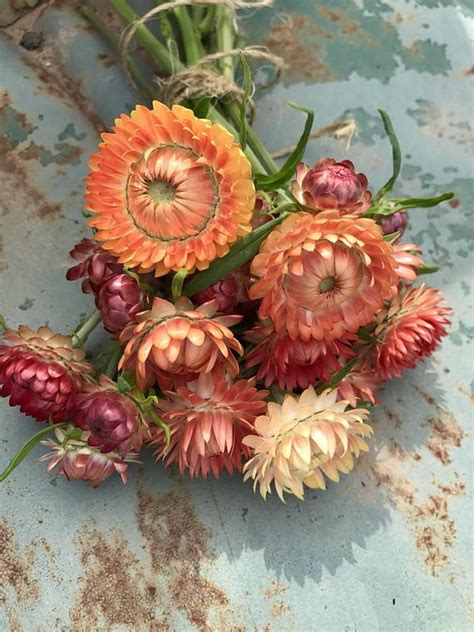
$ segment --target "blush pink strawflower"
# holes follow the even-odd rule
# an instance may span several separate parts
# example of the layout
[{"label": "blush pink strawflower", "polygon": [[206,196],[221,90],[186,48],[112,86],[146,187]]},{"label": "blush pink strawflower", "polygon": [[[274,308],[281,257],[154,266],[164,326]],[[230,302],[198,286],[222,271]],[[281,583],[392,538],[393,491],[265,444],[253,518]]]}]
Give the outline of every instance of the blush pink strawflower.
[{"label": "blush pink strawflower", "polygon": [[242,444],[242,438],[253,431],[253,425],[257,416],[263,413],[266,407],[265,397],[269,394],[264,390],[257,390],[252,382],[247,380],[240,380],[231,385],[221,380],[216,383],[201,378],[198,382],[177,389],[177,393],[165,393],[169,400],[161,399],[156,410],[171,429],[171,443],[166,451],[163,447],[165,437],[162,430],[157,430],[153,443],[160,446],[156,453],[157,458],[165,458],[167,466],[174,462],[178,462],[181,474],[187,469],[192,479],[200,474],[205,478],[210,471],[217,479],[224,467],[230,474],[235,469],[241,471],[242,457],[248,455],[248,448]]},{"label": "blush pink strawflower", "polygon": [[418,270],[420,266],[424,265],[424,261],[417,254],[421,254],[422,250],[414,244],[404,244],[396,243],[393,245],[394,251],[394,255],[397,265],[396,272],[400,279],[407,281],[411,281],[415,280],[418,274]]},{"label": "blush pink strawflower", "polygon": [[93,379],[94,367],[85,361],[85,351],[73,347],[72,337],[55,334],[49,327],[43,326],[37,330],[21,325],[17,331],[7,330],[4,335],[4,341],[10,344],[0,344],[0,374],[1,396],[10,398],[10,406],[18,406],[24,414],[34,417],[38,421],[48,421],[61,422],[67,419],[71,411],[74,396],[83,386],[85,381]]},{"label": "blush pink strawflower", "polygon": [[319,380],[328,380],[330,376],[341,368],[340,358],[351,358],[353,353],[347,341],[335,341],[328,343],[312,339],[306,342],[300,339],[293,340],[286,334],[277,334],[270,321],[265,321],[258,324],[251,330],[245,334],[245,339],[256,345],[245,356],[246,368],[258,366],[257,379],[263,381],[267,387],[276,384],[282,389],[306,388]]},{"label": "blush pink strawflower", "polygon": [[378,318],[379,322],[373,334],[382,342],[376,347],[376,366],[377,374],[381,379],[385,380],[395,377],[400,377],[403,370],[415,367],[418,361],[430,355],[438,345],[442,337],[447,334],[446,328],[450,323],[449,317],[452,311],[446,304],[440,292],[423,284],[418,287],[410,287],[393,299],[388,307]]},{"label": "blush pink strawflower", "polygon": [[382,310],[385,300],[391,298],[398,280],[392,246],[384,241],[380,228],[373,220],[349,215],[342,216],[336,211],[324,211],[315,216],[308,213],[294,213],[282,222],[263,243],[251,266],[252,274],[258,279],[249,292],[252,299],[262,298],[259,314],[261,319],[270,318],[278,334],[287,333],[292,340],[301,339],[305,341],[312,339],[327,342],[340,339],[372,321],[375,315]]},{"label": "blush pink strawflower", "polygon": [[196,376],[200,373],[208,374],[221,369],[233,376],[237,375],[239,371],[238,363],[232,352],[242,353],[242,347],[229,328],[240,321],[241,316],[216,314],[218,302],[214,301],[195,307],[186,297],[181,297],[175,305],[161,298],[155,298],[151,309],[138,315],[135,323],[130,324],[123,332],[119,339],[125,345],[124,354],[118,367],[136,370],[137,386],[142,390],[151,385],[163,375]]},{"label": "blush pink strawflower", "polygon": [[334,481],[339,481],[339,472],[347,473],[354,467],[353,455],[358,456],[360,451],[369,450],[364,438],[372,435],[372,429],[364,423],[369,413],[364,409],[347,409],[348,401],[337,401],[337,391],[327,390],[318,396],[313,388],[309,387],[300,396],[286,395],[282,404],[269,403],[266,414],[258,417],[255,423],[256,434],[245,437],[242,442],[251,449],[251,459],[244,465],[245,479],[253,478],[255,490],[258,485],[264,500],[274,484],[278,496],[282,499],[285,492],[304,499],[304,486],[326,489],[325,476]]},{"label": "blush pink strawflower", "polygon": [[125,460],[116,452],[104,453],[99,450],[88,445],[87,440],[88,433],[85,432],[73,438],[60,428],[55,430],[57,442],[53,440],[41,441],[42,444],[52,449],[51,452],[41,457],[40,461],[49,461],[47,468],[48,473],[57,467],[57,474],[62,475],[69,480],[83,480],[90,483],[93,487],[97,487],[114,473],[118,473],[125,485],[127,481],[127,462],[135,461],[135,455],[129,454]]},{"label": "blush pink strawflower", "polygon": [[299,163],[296,173],[296,180],[292,184],[292,192],[299,202],[315,210],[323,210],[334,209],[342,213],[361,214],[371,206],[371,194],[367,189],[368,182],[366,176],[361,173],[356,173],[353,163],[347,159],[339,163],[329,157],[319,160],[312,169],[303,163]]}]

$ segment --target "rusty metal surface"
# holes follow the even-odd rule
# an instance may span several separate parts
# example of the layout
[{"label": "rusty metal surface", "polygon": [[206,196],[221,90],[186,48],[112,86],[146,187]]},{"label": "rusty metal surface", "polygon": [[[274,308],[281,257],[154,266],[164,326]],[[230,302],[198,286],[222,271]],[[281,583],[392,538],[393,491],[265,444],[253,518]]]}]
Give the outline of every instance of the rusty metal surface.
[{"label": "rusty metal surface", "polygon": [[[289,498],[285,506],[273,497],[265,503],[236,477],[204,482],[185,480],[146,459],[145,465],[132,469],[128,487],[112,479],[96,491],[46,474],[33,456],[0,488],[0,630],[257,630],[261,631],[450,630],[462,632],[472,628],[472,465],[471,396],[473,320],[472,315],[472,119],[473,73],[470,41],[474,14],[471,1],[280,0],[277,19],[267,10],[245,22],[251,37],[265,42],[286,59],[288,67],[281,84],[260,99],[257,128],[273,150],[293,143],[302,119],[284,104],[290,98],[315,108],[319,126],[351,113],[360,129],[348,152],[340,143],[326,138],[308,148],[308,162],[324,155],[351,159],[370,176],[375,189],[389,174],[389,150],[374,109],[381,106],[392,114],[403,147],[404,165],[399,189],[404,195],[455,190],[456,198],[438,209],[411,212],[410,236],[423,247],[426,259],[444,266],[429,282],[441,288],[456,311],[450,334],[432,360],[386,387],[374,418],[375,436],[370,454],[362,458],[353,474],[324,492],[310,492],[305,503]],[[70,246],[86,233],[81,216],[81,195],[88,154],[94,150],[98,132],[135,101],[112,56],[67,3],[53,3],[38,7],[0,33],[0,309],[9,321],[68,330],[91,306],[91,300],[64,279]],[[0,405],[0,467],[35,429],[35,424],[2,401]],[[18,44],[26,32],[40,32],[39,47],[28,50]],[[0,2],[0,24],[9,22],[10,2]],[[98,333],[91,344],[99,349],[105,338]]]}]

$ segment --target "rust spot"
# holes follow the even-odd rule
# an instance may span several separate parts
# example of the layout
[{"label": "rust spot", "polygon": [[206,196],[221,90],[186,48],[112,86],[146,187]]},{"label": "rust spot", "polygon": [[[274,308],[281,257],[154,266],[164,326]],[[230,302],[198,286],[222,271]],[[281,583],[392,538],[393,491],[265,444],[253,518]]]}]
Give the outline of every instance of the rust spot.
[{"label": "rust spot", "polygon": [[333,37],[331,33],[317,26],[309,17],[291,14],[287,20],[275,23],[270,33],[264,42],[272,52],[282,57],[287,67],[284,73],[285,77],[294,81],[306,81],[310,83],[326,82],[336,78],[333,72],[321,59],[321,48],[316,42],[323,37],[327,39]]},{"label": "rust spot", "polygon": [[78,146],[63,142],[57,143],[53,146],[57,153],[54,153],[47,148],[32,141],[29,145],[17,153],[23,160],[37,160],[43,166],[47,166],[52,163],[60,165],[77,164],[80,162],[80,157],[82,153],[82,148]]},{"label": "rust spot", "polygon": [[472,66],[464,71],[463,72],[464,76],[467,77],[474,75],[474,65],[472,65]]},{"label": "rust spot", "polygon": [[14,211],[21,209],[41,219],[57,218],[62,211],[60,204],[52,204],[34,187],[29,182],[28,174],[21,162],[11,153],[2,156],[0,163],[0,184],[4,198]]},{"label": "rust spot", "polygon": [[454,198],[450,200],[449,199],[448,203],[451,208],[458,208],[460,204],[460,200],[456,198]]},{"label": "rust spot", "polygon": [[263,594],[266,599],[270,599],[283,594],[287,589],[286,585],[276,580],[274,580],[271,585],[263,589]]},{"label": "rust spot", "polygon": [[129,549],[123,534],[118,532],[112,533],[107,540],[102,533],[93,528],[84,530],[78,540],[81,551],[81,559],[84,569],[80,588],[74,608],[70,612],[70,628],[72,632],[85,632],[103,625],[108,627],[122,625],[135,630],[145,623],[151,628],[151,624],[160,623],[155,619],[154,594],[147,587],[147,582],[139,560]]},{"label": "rust spot", "polygon": [[[344,36],[352,36],[356,34],[361,36],[362,32],[359,23],[347,17],[343,12],[328,8],[328,7],[322,5],[317,7],[317,12],[324,18],[333,23],[338,23],[340,30],[340,34]],[[366,37],[364,41],[369,44],[368,37]]]},{"label": "rust spot", "polygon": [[200,521],[189,498],[183,490],[169,492],[156,497],[143,490],[138,493],[139,501],[137,515],[139,529],[144,539],[151,561],[152,571],[165,576],[169,590],[170,608],[178,608],[199,631],[207,631],[211,629],[209,622],[211,611],[218,609],[222,616],[224,608],[228,605],[228,598],[222,589],[214,585],[202,575],[202,565],[210,562],[213,557],[208,548],[208,541],[211,534]]},{"label": "rust spot", "polygon": [[464,436],[464,432],[455,419],[451,414],[445,413],[442,418],[431,418],[425,423],[433,428],[432,433],[427,445],[430,452],[444,465],[451,463],[451,456],[449,450],[450,447],[460,447]]},{"label": "rust spot", "polygon": [[97,56],[98,59],[101,60],[105,68],[108,68],[116,64],[116,61],[111,56],[106,53],[99,53]]},{"label": "rust spot", "polygon": [[21,603],[24,606],[31,606],[38,600],[38,584],[36,580],[32,578],[31,574],[34,561],[34,554],[31,548],[21,553],[15,538],[13,530],[4,522],[0,522],[0,606],[5,606],[7,603],[7,589],[10,588],[14,591],[17,603]]},{"label": "rust spot", "polygon": [[389,421],[395,428],[399,428],[401,425],[401,420],[398,414],[390,410],[384,406],[382,404],[381,408],[387,417]]},{"label": "rust spot", "polygon": [[74,81],[69,77],[67,72],[60,60],[60,53],[53,48],[45,46],[43,50],[32,56],[25,57],[24,62],[30,69],[32,69],[41,81],[41,89],[47,93],[55,96],[63,100],[65,96],[85,115],[98,134],[106,131],[106,126],[97,114],[91,110],[90,106],[82,92],[81,83]]},{"label": "rust spot", "polygon": [[[404,462],[404,470],[412,464],[410,455],[399,446],[396,442],[392,442],[389,447],[384,447],[379,454],[371,469],[372,474],[378,487],[385,487],[389,492],[388,500],[402,512],[408,520],[408,526],[414,533],[416,546],[423,556],[425,564],[431,574],[437,575],[443,566],[449,562],[449,552],[456,537],[456,527],[449,514],[449,497],[463,495],[465,487],[458,477],[448,484],[437,483],[436,488],[425,500],[420,501],[418,491],[411,481],[413,477],[400,473],[400,463]],[[416,461],[419,454],[412,457]]]}]

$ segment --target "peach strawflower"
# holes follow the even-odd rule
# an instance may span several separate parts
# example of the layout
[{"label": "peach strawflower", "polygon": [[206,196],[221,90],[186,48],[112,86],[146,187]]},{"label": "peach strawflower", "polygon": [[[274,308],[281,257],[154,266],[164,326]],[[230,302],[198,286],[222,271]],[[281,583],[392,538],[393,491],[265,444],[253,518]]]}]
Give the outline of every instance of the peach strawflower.
[{"label": "peach strawflower", "polygon": [[259,314],[261,319],[270,317],[278,334],[287,332],[292,339],[332,341],[343,338],[346,333],[357,331],[359,327],[368,324],[383,307],[384,299],[391,298],[394,286],[398,283],[392,246],[383,240],[381,229],[373,220],[350,215],[341,215],[336,211],[324,211],[315,216],[308,213],[296,213],[291,215],[276,228],[263,243],[251,266],[252,274],[260,279],[250,289],[251,298],[262,298]]},{"label": "peach strawflower", "polygon": [[368,451],[368,445],[363,438],[372,435],[372,428],[364,423],[369,413],[364,409],[347,409],[348,401],[336,401],[337,391],[327,390],[318,396],[313,388],[309,387],[300,396],[286,395],[282,404],[269,403],[266,414],[256,419],[255,428],[258,434],[245,437],[242,442],[251,448],[252,458],[244,465],[245,479],[253,478],[255,489],[258,484],[264,500],[271,491],[272,481],[279,497],[283,500],[283,492],[291,493],[303,500],[305,487],[326,489],[324,475],[331,480],[339,481],[339,472],[347,473],[354,467],[353,454],[358,456],[360,451]]},{"label": "peach strawflower", "polygon": [[195,308],[188,298],[182,297],[174,304],[156,296],[151,309],[136,316],[136,321],[125,328],[120,337],[121,342],[126,344],[119,368],[135,369],[138,388],[142,390],[152,385],[161,376],[171,374],[195,379],[198,373],[209,373],[221,368],[230,375],[235,377],[239,371],[238,363],[232,351],[242,354],[242,347],[229,328],[240,321],[241,316],[216,314],[217,301],[211,301]]},{"label": "peach strawflower", "polygon": [[418,274],[418,268],[422,265],[424,265],[424,261],[418,256],[423,250],[414,244],[405,244],[393,243],[394,255],[397,265],[396,272],[400,279],[408,281],[412,281],[415,280]]},{"label": "peach strawflower", "polygon": [[167,393],[168,401],[160,399],[157,411],[169,425],[171,433],[171,444],[166,452],[163,447],[165,437],[162,430],[157,430],[155,438],[152,443],[160,446],[156,453],[157,458],[166,458],[166,466],[178,461],[181,474],[187,469],[193,478],[201,474],[205,479],[210,471],[217,478],[224,468],[231,474],[234,468],[241,472],[242,466],[242,456],[248,456],[248,448],[242,444],[242,438],[253,430],[253,425],[256,417],[265,411],[267,391],[256,389],[252,381],[240,380],[231,385],[222,380],[215,383],[202,378],[184,388],[178,388],[176,393]]},{"label": "peach strawflower", "polygon": [[128,116],[122,114],[112,132],[102,135],[103,142],[90,162],[91,172],[87,178],[87,208],[95,214],[88,222],[98,230],[93,236],[105,249],[118,258],[119,262],[144,272],[153,271],[157,277],[182,267],[189,271],[206,269],[214,259],[224,256],[235,241],[250,232],[255,193],[250,164],[232,135],[220,125],[197,117],[187,108],[175,104],[171,109],[155,100],[152,110],[140,105]]},{"label": "peach strawflower", "polygon": [[245,355],[247,369],[258,365],[257,379],[263,381],[267,387],[276,384],[282,389],[306,388],[319,380],[328,380],[331,374],[337,372],[341,367],[339,360],[340,356],[347,358],[352,357],[353,353],[346,341],[334,341],[329,343],[312,339],[306,342],[300,339],[293,340],[286,334],[277,335],[270,321],[267,320],[258,324],[251,330],[244,335],[245,339],[257,345]]},{"label": "peach strawflower", "polygon": [[447,334],[446,327],[451,322],[448,317],[452,313],[452,309],[447,306],[440,292],[423,284],[418,287],[410,287],[403,293],[396,296],[391,302],[389,306],[378,318],[379,322],[374,334],[382,343],[376,347],[376,364],[377,374],[384,380],[401,376],[402,370],[416,367],[417,362],[423,358],[431,355],[443,336]]},{"label": "peach strawflower", "polygon": [[357,364],[344,378],[337,386],[338,399],[347,400],[352,407],[357,406],[357,403],[362,401],[369,402],[375,405],[379,402],[376,393],[381,387],[382,381],[372,365],[370,361],[365,360]]}]

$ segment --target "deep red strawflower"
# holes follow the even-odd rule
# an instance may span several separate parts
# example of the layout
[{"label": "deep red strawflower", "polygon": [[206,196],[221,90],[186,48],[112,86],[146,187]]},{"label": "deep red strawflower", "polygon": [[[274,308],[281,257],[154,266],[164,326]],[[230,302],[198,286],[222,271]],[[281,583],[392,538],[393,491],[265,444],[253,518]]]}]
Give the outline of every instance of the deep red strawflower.
[{"label": "deep red strawflower", "polygon": [[74,400],[74,412],[71,420],[74,425],[89,433],[87,441],[89,446],[98,448],[105,453],[116,451],[124,458],[131,450],[138,453],[143,442],[143,430],[142,417],[139,410],[130,397],[117,391],[113,382],[102,376],[100,385],[94,384],[85,386],[84,392],[77,395]]},{"label": "deep red strawflower", "polygon": [[338,210],[343,213],[362,213],[370,207],[372,199],[371,193],[367,189],[368,182],[365,175],[361,173],[356,173],[353,163],[347,159],[339,163],[329,157],[319,160],[312,169],[303,163],[299,163],[296,173],[296,180],[292,185],[292,193],[301,203],[315,210]]},{"label": "deep red strawflower", "polygon": [[111,333],[115,334],[119,333],[129,324],[134,321],[136,315],[145,309],[145,298],[136,281],[130,275],[122,273],[112,276],[102,284],[96,296],[96,304],[100,312],[105,329]]},{"label": "deep red strawflower", "polygon": [[248,369],[258,365],[257,379],[264,381],[266,387],[276,383],[280,388],[292,390],[296,388],[304,389],[320,380],[327,381],[333,373],[337,372],[341,367],[340,359],[353,357],[353,352],[350,347],[348,337],[344,340],[329,342],[314,340],[304,341],[300,339],[293,340],[286,334],[277,334],[273,328],[271,321],[267,320],[258,324],[244,336],[247,341],[252,342],[257,345],[244,357]]},{"label": "deep red strawflower", "polygon": [[20,326],[17,331],[7,330],[3,339],[11,345],[0,345],[0,374],[1,396],[10,398],[10,406],[18,405],[23,413],[33,417],[38,421],[64,422],[70,416],[74,396],[84,385],[85,381],[91,380],[94,370],[93,366],[84,361],[85,353],[82,349],[73,349],[71,337],[54,334],[48,327],[40,327],[36,332],[25,326]]},{"label": "deep red strawflower", "polygon": [[82,283],[82,291],[85,293],[97,293],[104,282],[112,276],[123,272],[123,265],[118,263],[118,260],[101,248],[97,243],[90,239],[86,238],[74,246],[69,255],[79,263],[67,270],[66,279],[72,281],[80,279],[84,279]]}]

